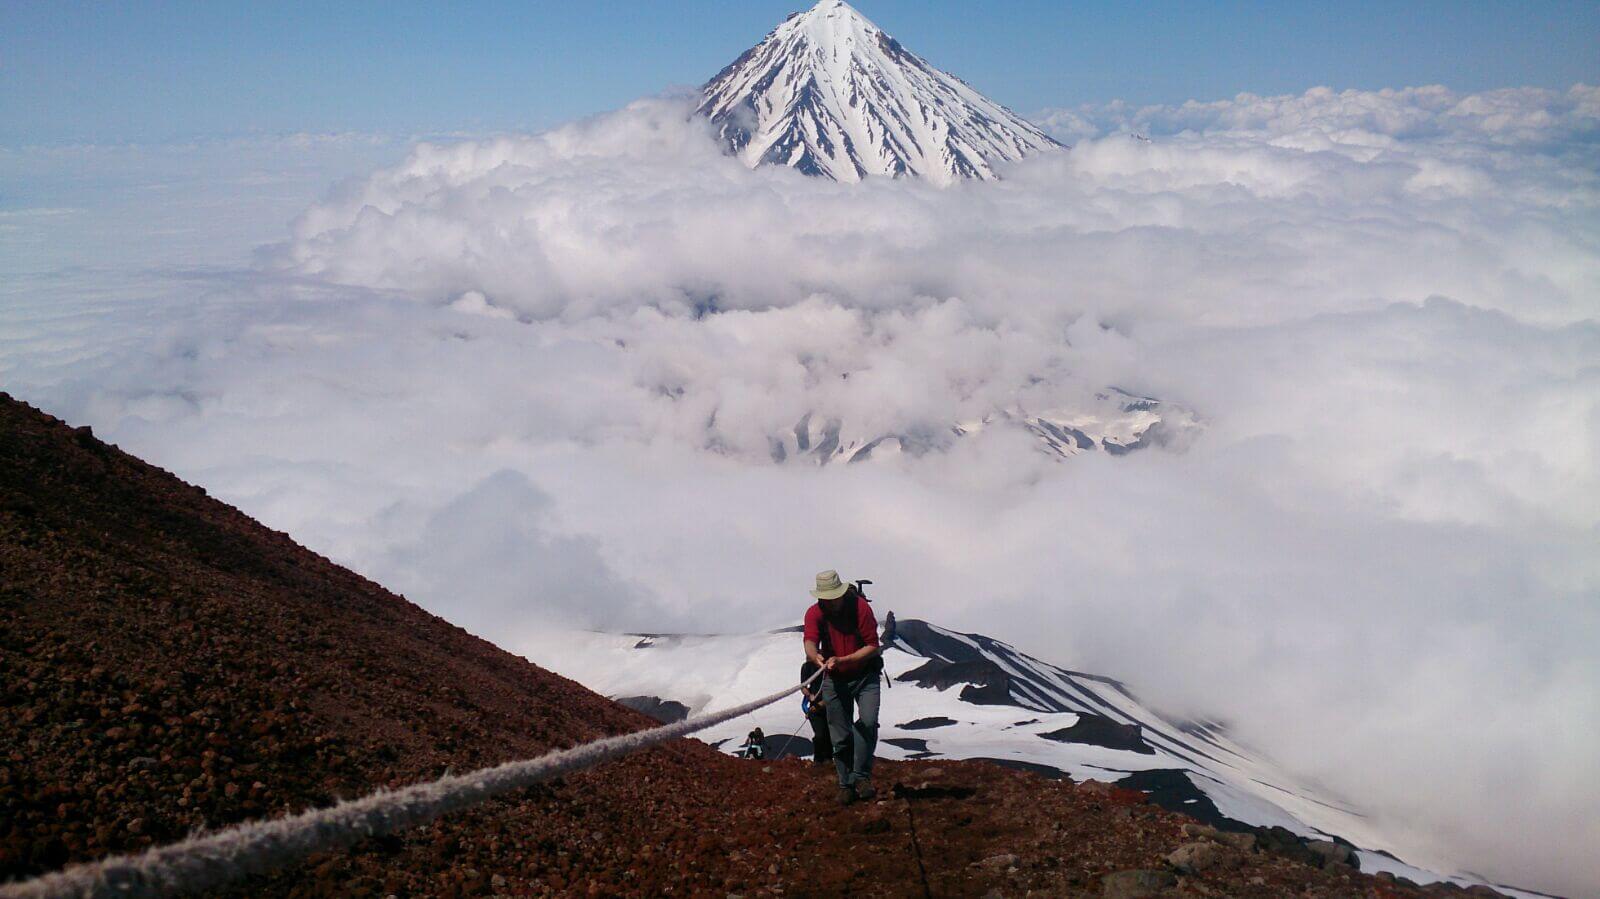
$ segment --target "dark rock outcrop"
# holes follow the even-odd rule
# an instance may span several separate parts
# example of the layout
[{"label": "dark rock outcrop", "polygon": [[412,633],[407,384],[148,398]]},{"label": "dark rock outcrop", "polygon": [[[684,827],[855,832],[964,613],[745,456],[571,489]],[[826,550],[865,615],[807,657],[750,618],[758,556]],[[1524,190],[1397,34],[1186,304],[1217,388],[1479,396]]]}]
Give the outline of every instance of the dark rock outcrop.
[{"label": "dark rock outcrop", "polygon": [[963,661],[951,662],[938,659],[932,659],[915,669],[899,676],[896,680],[942,690],[958,685],[963,687],[958,697],[963,701],[978,705],[1015,705],[1010,689],[1011,677],[995,663],[985,658],[978,657]]},{"label": "dark rock outcrop", "polygon": [[936,716],[917,719],[898,725],[899,729],[910,730],[918,730],[931,729],[950,726],[958,723],[953,719],[941,716]]},{"label": "dark rock outcrop", "polygon": [[994,758],[977,758],[973,761],[981,761],[1017,770],[1024,771],[1052,780],[1063,780],[1070,781],[1065,772],[1056,767],[1040,763],[1016,759]]},{"label": "dark rock outcrop", "polygon": [[1342,867],[1360,869],[1359,859],[1349,846],[1330,840],[1307,840],[1305,846],[1322,859],[1324,867],[1331,869]]},{"label": "dark rock outcrop", "polygon": [[1142,792],[1155,804],[1167,809],[1181,813],[1222,830],[1250,830],[1249,826],[1221,814],[1215,804],[1192,781],[1188,772],[1175,769],[1151,769],[1130,774],[1116,781],[1117,786]]},{"label": "dark rock outcrop", "polygon": [[672,723],[686,719],[689,713],[688,707],[681,703],[652,696],[628,696],[615,699],[619,704],[646,715],[663,724]]},{"label": "dark rock outcrop", "polygon": [[1112,749],[1154,755],[1156,751],[1145,742],[1138,724],[1122,724],[1105,717],[1086,713],[1080,713],[1079,720],[1069,727],[1038,735],[1043,738],[1059,742],[1086,744]]}]

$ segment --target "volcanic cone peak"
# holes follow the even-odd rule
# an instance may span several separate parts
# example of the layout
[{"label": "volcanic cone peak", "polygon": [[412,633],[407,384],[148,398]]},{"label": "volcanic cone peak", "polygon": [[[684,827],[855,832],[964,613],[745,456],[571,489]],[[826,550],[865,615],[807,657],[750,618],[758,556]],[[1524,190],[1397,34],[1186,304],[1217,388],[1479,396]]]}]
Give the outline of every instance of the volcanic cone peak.
[{"label": "volcanic cone peak", "polygon": [[870,175],[919,176],[944,185],[963,178],[994,179],[994,164],[1060,146],[1038,128],[911,52],[842,0],[823,0],[807,12],[795,14],[705,85],[699,110],[719,126],[719,136],[746,165],[777,164],[840,181],[855,182]]}]

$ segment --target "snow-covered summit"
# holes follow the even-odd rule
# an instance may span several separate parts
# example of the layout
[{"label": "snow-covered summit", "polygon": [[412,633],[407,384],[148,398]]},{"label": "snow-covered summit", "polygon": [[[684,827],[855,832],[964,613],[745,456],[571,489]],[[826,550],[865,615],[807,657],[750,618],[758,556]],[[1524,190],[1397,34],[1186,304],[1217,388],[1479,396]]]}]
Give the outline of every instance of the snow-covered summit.
[{"label": "snow-covered summit", "polygon": [[961,178],[994,179],[994,164],[1060,145],[1034,126],[908,50],[842,0],[823,0],[807,12],[795,14],[706,84],[699,110],[719,126],[719,135],[746,165],[777,164],[841,181],[856,182],[869,175],[917,175],[944,185]]}]

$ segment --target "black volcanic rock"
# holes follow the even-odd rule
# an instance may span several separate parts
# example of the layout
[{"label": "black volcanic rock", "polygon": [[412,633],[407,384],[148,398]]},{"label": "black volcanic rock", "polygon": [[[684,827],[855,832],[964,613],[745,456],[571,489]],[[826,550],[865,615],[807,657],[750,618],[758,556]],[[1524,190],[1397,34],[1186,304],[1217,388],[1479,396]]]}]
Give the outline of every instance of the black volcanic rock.
[{"label": "black volcanic rock", "polygon": [[924,621],[916,619],[899,619],[895,639],[910,651],[922,656],[950,661],[965,661],[983,658],[982,654],[976,647],[937,630]]},{"label": "black volcanic rock", "polygon": [[1056,767],[1040,763],[1016,759],[979,757],[972,760],[986,762],[1000,766],[1028,772],[1038,775],[1050,780],[1070,780],[1064,771]]},{"label": "black volcanic rock", "polygon": [[964,685],[959,697],[963,701],[978,705],[1016,705],[1010,691],[1011,677],[994,662],[981,656],[966,661],[950,662],[939,659],[932,659],[915,669],[899,676],[896,680],[941,690],[957,685]]},{"label": "black volcanic rock", "polygon": [[910,730],[918,730],[931,729],[950,726],[958,723],[953,719],[941,716],[919,718],[899,725],[899,729]]},{"label": "black volcanic rock", "polygon": [[688,707],[681,703],[652,696],[617,697],[615,701],[624,706],[646,715],[655,720],[664,724],[672,723],[686,719],[689,713]]},{"label": "black volcanic rock", "polygon": [[1156,751],[1145,742],[1139,724],[1122,724],[1102,716],[1079,712],[1079,720],[1069,727],[1037,735],[1043,738],[1058,742],[1086,744],[1111,749],[1154,755]]},{"label": "black volcanic rock", "polygon": [[1194,784],[1188,772],[1175,769],[1151,769],[1132,773],[1115,782],[1116,786],[1145,793],[1153,803],[1167,809],[1182,813],[1221,830],[1251,832],[1252,827],[1222,814],[1213,801]]}]

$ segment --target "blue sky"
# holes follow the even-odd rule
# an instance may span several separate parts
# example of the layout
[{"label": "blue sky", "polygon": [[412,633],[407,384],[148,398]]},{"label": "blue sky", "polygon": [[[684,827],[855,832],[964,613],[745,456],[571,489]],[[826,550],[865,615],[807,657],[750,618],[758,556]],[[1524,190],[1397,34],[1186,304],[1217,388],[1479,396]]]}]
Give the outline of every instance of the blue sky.
[{"label": "blue sky", "polygon": [[[615,107],[639,96],[704,81],[805,0],[701,0],[697,2],[345,3],[91,3],[10,1],[0,5],[0,144],[152,141],[261,132],[353,130],[408,133],[539,128]],[[1021,112],[1119,98],[1142,103],[1294,92],[1318,85],[1367,89],[1435,83],[1466,91],[1505,86],[1563,87],[1600,78],[1600,2],[1224,3],[1064,3],[1010,0],[980,4],[861,0],[856,6],[913,49]]]}]

